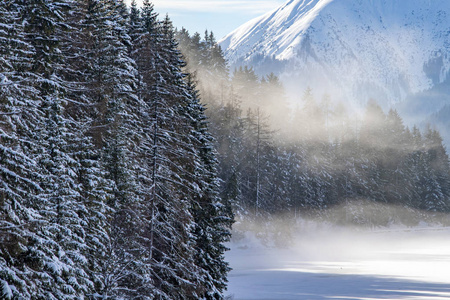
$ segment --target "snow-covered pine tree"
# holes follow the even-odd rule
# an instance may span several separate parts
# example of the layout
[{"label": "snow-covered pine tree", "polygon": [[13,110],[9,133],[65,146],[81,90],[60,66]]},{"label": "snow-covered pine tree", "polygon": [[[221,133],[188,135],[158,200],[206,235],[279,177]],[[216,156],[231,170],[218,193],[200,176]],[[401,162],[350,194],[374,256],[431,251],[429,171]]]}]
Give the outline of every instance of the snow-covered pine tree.
[{"label": "snow-covered pine tree", "polygon": [[217,109],[216,113],[209,113],[211,123],[210,128],[215,139],[215,145],[218,152],[217,157],[219,162],[218,171],[219,176],[222,180],[221,189],[221,197],[226,201],[230,202],[233,208],[234,213],[239,217],[243,217],[248,212],[245,206],[241,185],[242,172],[244,171],[242,161],[245,154],[244,147],[244,132],[245,122],[241,115],[242,113],[237,97],[232,90],[224,99],[223,105]]},{"label": "snow-covered pine tree", "polygon": [[422,203],[420,207],[428,211],[441,212],[447,211],[449,207],[448,197],[449,187],[449,163],[448,156],[442,143],[442,139],[437,131],[428,126],[424,135],[424,143],[425,147],[421,162],[422,169],[420,174],[421,180],[421,197]]},{"label": "snow-covered pine tree", "polygon": [[74,143],[72,120],[66,118],[64,111],[66,100],[66,87],[60,73],[65,67],[65,58],[61,51],[60,44],[61,40],[67,34],[65,22],[71,5],[71,1],[43,1],[26,2],[23,15],[25,25],[26,39],[34,48],[32,71],[34,76],[32,84],[38,92],[35,96],[41,101],[39,108],[42,114],[37,127],[34,131],[38,140],[38,146],[34,151],[34,156],[44,177],[41,182],[42,192],[39,196],[39,201],[35,201],[34,206],[45,218],[45,223],[39,227],[37,234],[50,242],[37,241],[33,246],[36,255],[33,260],[42,260],[41,283],[38,287],[39,297],[44,297],[48,299],[79,299],[91,289],[91,284],[85,272],[86,260],[82,252],[85,246],[83,222],[79,213],[86,210],[84,204],[81,200],[75,172],[76,162],[73,158],[70,146]]},{"label": "snow-covered pine tree", "polygon": [[190,123],[184,128],[192,130],[186,133],[186,143],[195,147],[188,180],[191,186],[192,200],[191,208],[195,223],[193,232],[196,240],[195,252],[195,263],[201,270],[198,285],[198,296],[202,299],[222,299],[227,281],[227,274],[230,269],[224,257],[224,253],[227,249],[224,245],[230,238],[230,231],[234,218],[230,202],[225,199],[221,199],[219,195],[220,189],[220,184],[217,173],[218,162],[216,158],[216,153],[213,145],[214,141],[208,130],[208,124],[204,112],[204,107],[200,104],[199,96],[190,77],[187,83],[187,100],[183,108],[185,116]]},{"label": "snow-covered pine tree", "polygon": [[287,213],[290,211],[291,205],[290,197],[287,192],[289,190],[287,185],[289,174],[286,172],[288,163],[287,158],[287,152],[280,146],[271,145],[264,149],[265,155],[265,169],[268,171],[265,179],[266,189],[266,199],[265,203],[269,213],[272,214],[283,213]]},{"label": "snow-covered pine tree", "polygon": [[42,218],[37,211],[32,209],[32,205],[41,190],[39,182],[42,178],[30,151],[37,147],[33,132],[41,115],[38,109],[39,100],[32,96],[38,92],[30,85],[30,81],[34,76],[30,73],[32,61],[30,56],[34,51],[33,47],[25,41],[24,24],[21,19],[24,4],[17,1],[8,1],[1,2],[0,9],[0,167],[0,298],[5,299],[19,299],[19,297],[31,298],[38,290],[40,269],[36,268],[40,262],[31,260],[32,250],[32,243],[45,240],[35,234],[36,229],[43,222]]},{"label": "snow-covered pine tree", "polygon": [[139,128],[137,122],[138,99],[135,94],[136,86],[136,71],[134,62],[129,56],[130,38],[128,34],[128,16],[124,1],[82,0],[81,42],[80,42],[83,67],[82,69],[84,80],[82,96],[88,104],[87,117],[92,120],[88,133],[93,138],[95,146],[102,158],[102,163],[98,165],[104,169],[104,176],[98,178],[113,183],[112,195],[106,197],[107,203],[106,209],[113,209],[112,213],[98,215],[107,225],[105,230],[97,232],[101,235],[92,240],[98,244],[91,246],[103,250],[97,254],[93,251],[90,274],[95,282],[94,296],[98,298],[107,297],[140,297],[148,286],[141,258],[143,250],[139,243],[137,233],[143,225],[139,206],[141,199],[137,192],[136,163],[134,150],[138,139]]},{"label": "snow-covered pine tree", "polygon": [[419,129],[415,126],[411,129],[411,134],[409,142],[408,141],[409,152],[406,158],[405,165],[405,170],[408,182],[412,189],[409,200],[406,204],[410,207],[415,209],[419,209],[421,204],[421,187],[419,183],[420,179],[421,162],[423,155],[424,149],[424,145],[422,135]]},{"label": "snow-covered pine tree", "polygon": [[385,161],[385,152],[387,139],[386,116],[382,109],[375,100],[372,99],[368,102],[362,122],[359,139],[359,143],[362,157],[362,168],[366,170],[364,174],[366,183],[364,187],[365,193],[365,198],[372,201],[385,202],[387,201],[385,195],[380,187],[386,185],[386,177],[384,176],[383,161]]},{"label": "snow-covered pine tree", "polygon": [[[185,161],[189,154],[185,152],[182,142],[184,118],[180,110],[185,93],[182,87],[184,76],[181,71],[182,62],[173,37],[173,29],[168,19],[161,24],[157,23],[153,12],[152,5],[145,0],[141,13],[144,30],[138,39],[134,53],[145,89],[140,95],[145,103],[145,113],[141,115],[150,126],[144,128],[146,138],[141,143],[144,164],[148,172],[146,180],[150,179],[150,188],[146,196],[149,215],[149,222],[146,228],[148,253],[146,262],[149,266],[154,287],[153,291],[155,299],[179,299],[195,297],[195,281],[199,272],[194,262],[193,247],[194,243],[192,234],[193,220],[189,208],[189,195],[183,173],[187,171]],[[146,62],[141,55],[145,53],[150,54]]]},{"label": "snow-covered pine tree", "polygon": [[271,73],[262,78],[260,86],[260,95],[261,99],[259,102],[261,109],[270,115],[271,124],[270,125],[273,130],[277,131],[276,141],[282,143],[283,140],[287,139],[288,135],[288,126],[282,126],[287,120],[290,115],[289,102],[280,79],[273,73]]},{"label": "snow-covered pine tree", "polygon": [[435,171],[431,166],[431,161],[432,159],[430,153],[424,152],[420,157],[418,173],[418,184],[417,182],[418,193],[420,200],[419,208],[431,212],[436,212],[445,211],[446,207],[446,200],[443,193],[437,177]]},{"label": "snow-covered pine tree", "polygon": [[244,67],[240,67],[234,70],[231,82],[235,91],[239,96],[242,102],[241,105],[246,110],[249,108],[256,109],[259,104],[259,89],[260,81],[253,68],[246,66]]},{"label": "snow-covered pine tree", "polygon": [[112,197],[113,181],[106,179],[105,169],[102,163],[102,149],[95,146],[92,137],[92,111],[95,106],[95,101],[91,96],[92,91],[87,88],[87,79],[91,71],[91,50],[87,41],[92,28],[86,20],[88,5],[87,1],[80,1],[75,4],[71,5],[71,9],[66,19],[66,29],[61,37],[60,46],[61,52],[65,59],[64,69],[58,71],[64,79],[66,101],[64,113],[66,119],[70,120],[70,126],[73,133],[70,148],[70,154],[75,162],[76,183],[79,189],[79,201],[84,204],[85,209],[78,212],[84,229],[86,246],[81,251],[86,258],[85,271],[93,285],[86,296],[95,298],[103,285],[100,274],[104,267],[105,261],[109,258],[108,253],[110,249],[112,207],[108,207],[108,202]]},{"label": "snow-covered pine tree", "polygon": [[405,174],[403,166],[407,151],[407,132],[402,120],[395,110],[390,110],[386,117],[386,148],[382,150],[384,159],[383,163],[385,170],[385,176],[387,180],[387,185],[385,186],[386,200],[391,203],[399,202],[403,202],[401,199],[409,193],[406,189],[408,185],[405,181]]},{"label": "snow-covered pine tree", "polygon": [[244,202],[240,188],[242,171],[246,168],[240,166],[244,153],[243,133],[245,120],[241,115],[240,102],[238,95],[234,92],[229,80],[228,69],[220,47],[216,44],[212,33],[205,33],[205,41],[197,32],[191,36],[187,30],[183,28],[176,32],[176,37],[187,64],[185,68],[191,74],[191,81],[195,80],[203,102],[209,107],[208,112],[210,123],[209,129],[215,138],[215,146],[219,147],[217,155],[219,163],[218,170],[219,177],[223,179],[221,186],[221,197],[232,204],[237,215],[246,213]]},{"label": "snow-covered pine tree", "polygon": [[149,281],[146,287],[147,295],[151,299],[159,297],[165,293],[160,290],[158,272],[154,266],[155,237],[159,228],[165,225],[158,223],[158,190],[160,183],[158,178],[159,174],[158,168],[160,151],[158,148],[159,136],[160,101],[152,97],[159,97],[161,75],[155,65],[157,61],[158,54],[156,45],[160,39],[160,34],[158,30],[159,23],[157,19],[157,15],[153,10],[153,5],[148,1],[144,1],[142,8],[138,10],[133,0],[131,9],[129,30],[132,41],[131,56],[136,63],[138,74],[137,94],[140,105],[139,113],[140,135],[136,150],[138,182],[137,192],[142,200],[141,214],[144,221],[138,234],[143,253],[141,259],[145,266],[144,273],[148,275]]},{"label": "snow-covered pine tree", "polygon": [[443,140],[439,132],[435,129],[429,128],[425,134],[427,151],[430,156],[432,168],[435,170],[436,174],[437,180],[441,188],[443,195],[445,199],[445,206],[441,209],[448,211],[450,208],[450,169],[449,158],[445,148],[443,144]]}]

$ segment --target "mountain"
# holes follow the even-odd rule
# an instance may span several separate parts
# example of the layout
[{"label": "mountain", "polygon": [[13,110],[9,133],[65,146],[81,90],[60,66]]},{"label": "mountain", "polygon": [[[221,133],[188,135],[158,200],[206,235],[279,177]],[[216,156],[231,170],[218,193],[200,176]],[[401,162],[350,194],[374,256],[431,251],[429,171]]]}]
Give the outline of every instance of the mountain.
[{"label": "mountain", "polygon": [[[318,97],[326,93],[334,99],[358,106],[364,105],[369,98],[374,98],[385,108],[397,105],[412,95],[433,89],[435,85],[446,83],[450,68],[450,1],[446,0],[290,0],[279,8],[241,26],[221,40],[220,44],[232,68],[241,65],[250,65],[261,75],[272,71],[281,78],[291,96],[300,97],[309,85]],[[438,111],[444,104],[439,107],[432,107],[431,111]]]}]

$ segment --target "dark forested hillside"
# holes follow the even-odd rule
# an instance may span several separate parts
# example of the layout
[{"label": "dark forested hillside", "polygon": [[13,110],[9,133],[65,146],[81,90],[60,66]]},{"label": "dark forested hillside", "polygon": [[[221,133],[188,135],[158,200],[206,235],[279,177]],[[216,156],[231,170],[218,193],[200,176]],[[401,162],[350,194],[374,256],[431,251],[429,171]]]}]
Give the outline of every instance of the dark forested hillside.
[{"label": "dark forested hillside", "polygon": [[[181,49],[188,63],[186,68],[197,75],[200,91],[208,107],[207,114],[210,119],[219,155],[219,174],[222,181],[221,189],[222,197],[232,203],[238,217],[249,220],[260,219],[269,220],[282,213],[294,217],[311,215],[318,215],[332,221],[376,225],[386,225],[397,221],[412,226],[425,217],[420,212],[448,212],[450,208],[450,168],[447,154],[438,131],[430,127],[421,132],[416,127],[408,129],[395,109],[385,113],[374,100],[369,101],[365,112],[359,116],[348,107],[341,103],[337,104],[332,101],[332,95],[325,95],[318,102],[310,88],[298,97],[297,106],[287,104],[282,85],[273,73],[260,79],[250,67],[240,67],[230,72],[224,66],[224,59],[212,33],[206,32],[204,38],[197,34],[191,35],[183,28],[176,33]],[[335,214],[330,208],[344,207],[344,215]]]},{"label": "dark forested hillside", "polygon": [[229,265],[224,261],[225,243],[229,238],[233,216],[229,204],[220,197],[217,154],[196,86],[183,69],[185,64],[177,47],[174,30],[169,19],[159,20],[149,0],[139,9],[134,2],[130,10],[122,1],[86,0],[51,0],[25,1],[5,0],[0,3],[0,299],[222,299]]}]

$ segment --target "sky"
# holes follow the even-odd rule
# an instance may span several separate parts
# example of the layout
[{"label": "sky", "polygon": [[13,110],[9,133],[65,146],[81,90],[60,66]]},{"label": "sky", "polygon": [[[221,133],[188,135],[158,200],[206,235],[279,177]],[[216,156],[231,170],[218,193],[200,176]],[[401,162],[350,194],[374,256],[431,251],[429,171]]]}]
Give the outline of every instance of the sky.
[{"label": "sky", "polygon": [[[159,13],[161,18],[167,13],[173,22],[174,26],[178,28],[184,27],[191,33],[198,32],[202,34],[207,30],[213,32],[217,40],[219,40],[226,35],[244,23],[250,20],[274,9],[282,4],[287,0],[153,0],[155,11]],[[143,0],[137,0],[138,6]],[[126,1],[131,4],[131,0]]]}]

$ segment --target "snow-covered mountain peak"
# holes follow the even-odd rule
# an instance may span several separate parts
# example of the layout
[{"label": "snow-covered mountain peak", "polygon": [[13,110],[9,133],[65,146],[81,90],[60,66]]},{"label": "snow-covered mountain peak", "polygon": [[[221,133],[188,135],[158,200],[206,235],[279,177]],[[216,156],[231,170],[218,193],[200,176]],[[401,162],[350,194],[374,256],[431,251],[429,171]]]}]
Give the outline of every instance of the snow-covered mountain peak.
[{"label": "snow-covered mountain peak", "polygon": [[[225,37],[221,42],[222,47],[227,49],[229,57],[231,52],[235,56],[257,54],[261,54],[269,56],[274,56],[279,59],[286,59],[292,56],[293,50],[301,41],[302,35],[306,31],[322,9],[333,0],[291,0],[279,8],[261,17],[256,18],[240,27]],[[265,46],[258,49],[251,49],[251,53],[246,52],[251,45],[260,41],[264,41]],[[241,47],[246,44],[248,47]],[[263,52],[256,52],[259,50]]]},{"label": "snow-covered mountain peak", "polygon": [[338,95],[342,99],[363,103],[373,97],[386,106],[403,100],[408,94],[415,93],[428,89],[446,79],[450,69],[450,1],[446,0],[290,0],[275,10],[248,22],[225,37],[220,43],[232,67],[239,65],[251,65],[261,74],[274,71],[281,77],[289,89],[303,89],[309,85],[319,93],[324,92]]}]

